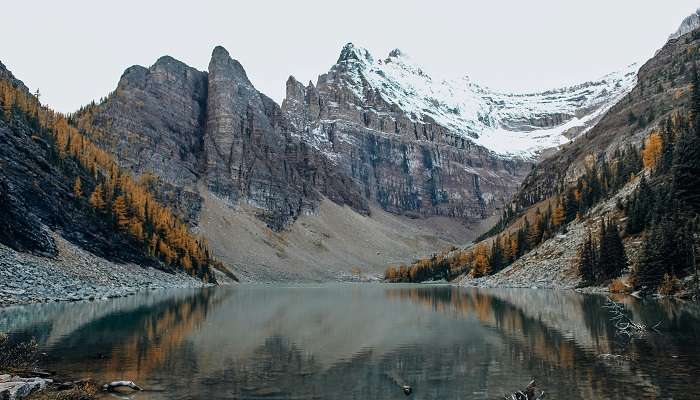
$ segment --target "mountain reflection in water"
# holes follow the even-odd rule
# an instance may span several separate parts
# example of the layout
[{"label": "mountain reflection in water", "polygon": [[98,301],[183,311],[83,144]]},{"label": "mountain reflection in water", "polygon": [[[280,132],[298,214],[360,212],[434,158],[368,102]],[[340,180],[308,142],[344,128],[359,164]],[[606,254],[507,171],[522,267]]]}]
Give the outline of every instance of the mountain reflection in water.
[{"label": "mountain reflection in water", "polygon": [[[99,381],[130,379],[153,391],[136,393],[134,399],[406,399],[396,382],[413,385],[415,399],[495,399],[526,384],[534,376],[551,399],[699,398],[700,392],[695,382],[700,373],[698,345],[700,336],[700,309],[695,305],[663,301],[624,300],[636,318],[647,323],[662,320],[662,333],[631,341],[616,336],[602,306],[606,297],[544,290],[483,290],[442,286],[333,284],[295,287],[253,285],[153,293],[101,302],[37,305],[0,310],[0,329],[18,338],[34,336],[49,355],[42,366],[75,377],[91,377]],[[624,355],[611,361],[599,358],[600,353]]]}]

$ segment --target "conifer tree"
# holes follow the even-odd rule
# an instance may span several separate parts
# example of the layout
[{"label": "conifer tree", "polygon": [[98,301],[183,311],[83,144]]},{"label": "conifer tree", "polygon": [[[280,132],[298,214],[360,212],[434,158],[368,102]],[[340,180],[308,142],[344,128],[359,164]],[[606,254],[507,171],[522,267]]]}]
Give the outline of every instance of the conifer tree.
[{"label": "conifer tree", "polygon": [[601,218],[598,233],[598,248],[594,272],[596,281],[599,282],[606,278],[607,276],[606,272],[612,268],[610,265],[611,262],[610,257],[610,252],[608,240],[608,224],[606,224],[605,220]]},{"label": "conifer tree", "polygon": [[578,269],[582,279],[585,284],[593,284],[597,280],[595,271],[596,267],[596,256],[591,232],[589,230],[583,244],[579,250],[578,259]]},{"label": "conifer tree", "polygon": [[542,232],[540,230],[539,221],[535,220],[534,222],[529,225],[529,229],[527,233],[527,240],[530,250],[537,246],[540,242],[542,236]]},{"label": "conifer tree", "polygon": [[672,165],[672,184],[671,189],[673,197],[681,201],[692,213],[696,213],[700,212],[700,137],[697,132],[692,132],[687,130],[683,130],[675,146]]},{"label": "conifer tree", "polygon": [[561,200],[561,198],[552,212],[551,225],[555,229],[561,226],[565,222],[566,218],[565,211]]},{"label": "conifer tree", "polygon": [[634,275],[635,286],[639,289],[649,293],[653,293],[661,282],[666,272],[666,252],[671,247],[666,236],[665,227],[661,225],[654,225],[650,231],[645,234],[641,258]]},{"label": "conifer tree", "polygon": [[112,206],[112,210],[114,214],[115,220],[118,228],[123,229],[127,229],[130,223],[130,220],[128,216],[128,209],[125,198],[122,194],[116,197],[116,198]]},{"label": "conifer tree", "polygon": [[101,210],[104,208],[105,204],[103,197],[102,186],[101,184],[98,184],[95,188],[91,195],[89,199],[89,204],[94,208],[97,210]]},{"label": "conifer tree", "polygon": [[599,262],[602,275],[604,279],[612,279],[620,276],[627,265],[627,257],[625,251],[623,242],[616,224],[609,220],[605,225],[605,229],[599,253],[600,260]]}]

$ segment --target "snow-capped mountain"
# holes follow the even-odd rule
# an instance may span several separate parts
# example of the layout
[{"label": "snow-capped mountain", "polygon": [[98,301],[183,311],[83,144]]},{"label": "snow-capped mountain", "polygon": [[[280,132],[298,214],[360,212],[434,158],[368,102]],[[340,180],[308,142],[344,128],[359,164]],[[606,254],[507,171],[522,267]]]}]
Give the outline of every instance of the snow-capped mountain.
[{"label": "snow-capped mountain", "polygon": [[669,40],[675,39],[688,33],[700,27],[700,9],[695,11],[695,12],[684,19],[681,24],[677,31],[673,33],[669,36]]},{"label": "snow-capped mountain", "polygon": [[609,74],[597,80],[576,85],[537,93],[502,93],[473,82],[469,77],[449,80],[436,78],[428,74],[399,49],[393,50],[386,59],[377,59],[367,50],[349,43],[343,48],[337,64],[332,67],[329,79],[339,79],[338,84],[346,86],[357,97],[351,100],[362,107],[375,102],[377,96],[397,110],[403,111],[412,121],[436,123],[459,135],[500,155],[533,158],[542,150],[562,144],[594,125],[602,115],[635,85],[638,66],[633,64],[620,71]]}]

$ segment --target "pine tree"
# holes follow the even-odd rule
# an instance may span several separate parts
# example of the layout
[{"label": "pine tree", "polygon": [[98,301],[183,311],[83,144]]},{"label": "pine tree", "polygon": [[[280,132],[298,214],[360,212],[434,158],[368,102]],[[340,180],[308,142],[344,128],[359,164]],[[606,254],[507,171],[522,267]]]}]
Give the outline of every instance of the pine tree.
[{"label": "pine tree", "polygon": [[657,288],[661,282],[666,272],[666,250],[670,247],[665,234],[663,225],[655,225],[651,230],[645,234],[640,263],[635,271],[634,276],[635,286],[639,289],[652,294]]},{"label": "pine tree", "polygon": [[491,267],[489,262],[489,258],[488,251],[486,245],[482,244],[477,246],[474,252],[475,254],[474,259],[472,273],[474,277],[479,277],[487,275],[491,272]]},{"label": "pine tree", "polygon": [[642,175],[639,184],[632,197],[628,205],[627,214],[627,219],[625,231],[629,234],[633,234],[640,233],[646,226],[650,218],[651,205],[654,200],[654,194],[652,193],[644,175]]},{"label": "pine tree", "polygon": [[660,159],[663,149],[662,141],[661,137],[658,132],[652,132],[646,140],[645,139],[644,146],[642,152],[643,163],[645,168],[653,170],[657,165]]},{"label": "pine tree", "polygon": [[594,249],[593,241],[591,232],[589,230],[583,244],[579,250],[578,259],[578,267],[579,273],[585,285],[586,284],[593,284],[597,280],[595,272],[596,266],[596,255]]},{"label": "pine tree", "polygon": [[672,184],[671,188],[672,196],[680,201],[694,213],[700,212],[700,137],[697,132],[692,132],[683,130],[675,146],[671,170],[672,174]]},{"label": "pine tree", "polygon": [[[603,252],[603,248],[599,253],[602,272],[605,279],[612,279],[621,275],[623,271],[627,266],[627,258],[623,242],[616,224],[609,220],[605,228],[605,255]],[[603,263],[603,258],[606,257],[605,263]]]},{"label": "pine tree", "polygon": [[595,279],[598,283],[607,277],[606,272],[611,269],[610,250],[608,240],[608,224],[601,218],[598,233],[598,249],[594,271]]},{"label": "pine tree", "polygon": [[496,272],[503,268],[504,262],[503,250],[501,246],[498,236],[493,242],[489,260],[490,267],[492,272]]}]

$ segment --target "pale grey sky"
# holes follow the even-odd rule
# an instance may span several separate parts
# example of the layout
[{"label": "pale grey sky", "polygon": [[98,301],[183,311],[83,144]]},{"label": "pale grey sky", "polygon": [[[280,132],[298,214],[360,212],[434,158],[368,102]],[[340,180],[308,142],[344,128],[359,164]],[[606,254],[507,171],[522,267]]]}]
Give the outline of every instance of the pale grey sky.
[{"label": "pale grey sky", "polygon": [[377,56],[384,57],[392,48],[400,48],[433,76],[450,78],[468,74],[477,82],[502,90],[527,91],[544,89],[593,79],[637,61],[647,61],[684,19],[700,5],[698,0],[509,0],[460,1],[320,0],[275,1],[267,0],[231,1],[170,1],[124,0],[111,2],[90,0],[61,1],[9,0],[0,7],[3,14],[0,30],[0,60],[33,90],[40,88],[43,100],[62,112],[70,111],[113,90],[123,70],[134,64],[149,66],[160,56],[167,54],[205,71],[214,45],[222,45],[242,63],[255,87],[280,102],[284,95],[284,83],[290,74],[302,81],[314,80],[335,62],[342,46],[348,41],[366,47]]}]

